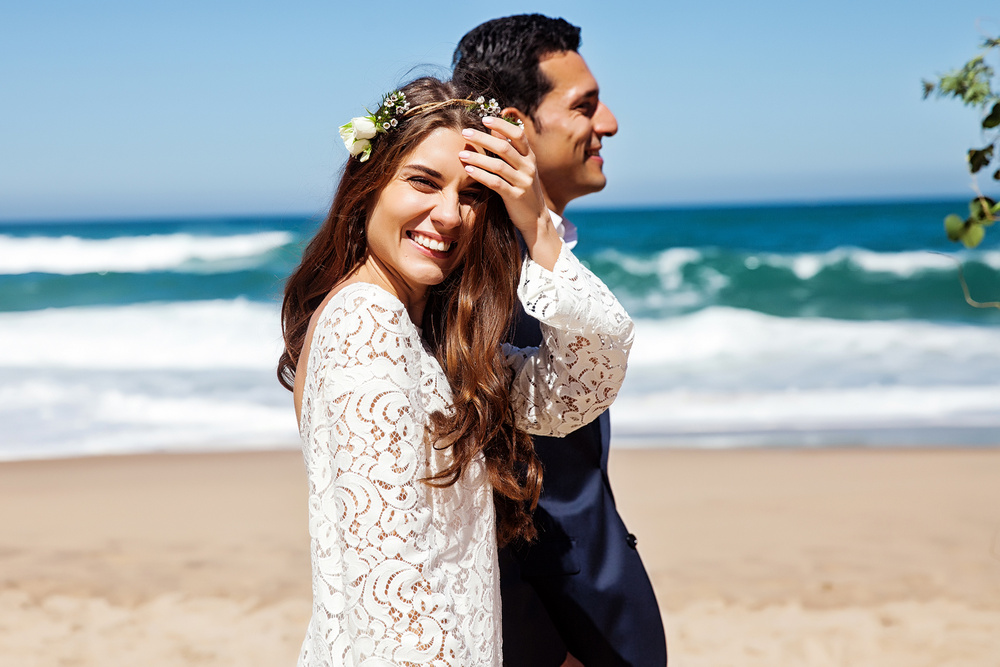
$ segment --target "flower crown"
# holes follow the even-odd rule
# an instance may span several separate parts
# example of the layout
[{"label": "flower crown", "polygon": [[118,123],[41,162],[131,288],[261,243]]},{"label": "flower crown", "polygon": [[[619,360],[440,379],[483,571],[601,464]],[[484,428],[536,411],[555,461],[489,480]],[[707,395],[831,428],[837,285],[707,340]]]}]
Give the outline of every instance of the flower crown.
[{"label": "flower crown", "polygon": [[479,96],[476,100],[454,99],[420,105],[413,107],[407,102],[404,93],[397,90],[384,95],[382,103],[374,114],[353,118],[347,123],[339,127],[339,133],[351,156],[363,163],[369,159],[372,149],[371,141],[379,134],[384,134],[397,127],[403,117],[423,111],[430,111],[451,105],[462,104],[470,111],[478,109],[480,118],[491,117],[502,118],[513,124],[523,127],[523,121],[509,116],[501,116],[501,109],[497,101],[492,98],[487,102],[484,96]]},{"label": "flower crown", "polygon": [[363,162],[369,158],[372,150],[371,141],[378,133],[385,133],[399,124],[396,116],[402,116],[411,108],[405,98],[405,94],[399,91],[393,91],[385,96],[381,105],[375,113],[360,117],[355,117],[349,122],[339,127],[339,133],[351,155]]}]

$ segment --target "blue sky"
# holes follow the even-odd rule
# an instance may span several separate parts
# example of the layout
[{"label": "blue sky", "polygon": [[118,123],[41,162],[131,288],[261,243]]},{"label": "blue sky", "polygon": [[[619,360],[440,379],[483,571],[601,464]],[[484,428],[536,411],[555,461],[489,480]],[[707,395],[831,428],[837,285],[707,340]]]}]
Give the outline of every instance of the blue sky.
[{"label": "blue sky", "polygon": [[620,133],[604,143],[608,189],[579,202],[586,207],[963,196],[970,191],[963,151],[979,140],[974,113],[951,101],[921,101],[920,80],[959,66],[977,51],[981,31],[1000,33],[1000,8],[994,0],[844,0],[834,3],[776,0],[740,1],[411,3],[393,0],[369,3],[153,0],[102,2],[27,0],[0,4],[0,220],[147,217],[208,214],[317,213],[328,205],[337,171],[347,156],[335,128],[399,83],[422,73],[445,75],[455,43],[466,30],[495,15],[536,11],[565,18],[583,28],[583,53],[602,86],[602,97],[619,117]]}]

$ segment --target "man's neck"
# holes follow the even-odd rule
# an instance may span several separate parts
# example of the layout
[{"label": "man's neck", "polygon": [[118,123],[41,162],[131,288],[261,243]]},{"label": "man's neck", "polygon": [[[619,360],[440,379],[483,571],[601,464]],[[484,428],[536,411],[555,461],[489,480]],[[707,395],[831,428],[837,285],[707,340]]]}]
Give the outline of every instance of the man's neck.
[{"label": "man's neck", "polygon": [[545,190],[543,185],[543,195],[547,208],[551,211],[562,217],[568,202],[562,202],[558,203],[553,200]]}]

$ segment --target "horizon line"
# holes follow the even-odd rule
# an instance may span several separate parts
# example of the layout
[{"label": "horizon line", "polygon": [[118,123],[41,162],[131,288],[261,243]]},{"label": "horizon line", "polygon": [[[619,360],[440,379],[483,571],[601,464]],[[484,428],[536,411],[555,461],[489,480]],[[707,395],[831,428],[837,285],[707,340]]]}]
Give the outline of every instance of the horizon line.
[{"label": "horizon line", "polygon": [[[570,204],[567,209],[573,212],[699,210],[803,207],[912,204],[947,204],[971,201],[968,195],[939,195],[915,196],[890,195],[875,197],[815,198],[734,201],[714,202],[707,201],[617,204],[576,205]],[[326,210],[308,213],[307,211],[277,211],[235,212],[156,214],[134,214],[86,215],[78,217],[38,217],[0,218],[0,225],[125,223],[150,223],[170,221],[207,219],[222,220],[292,218],[314,218],[319,220],[326,216]]]}]

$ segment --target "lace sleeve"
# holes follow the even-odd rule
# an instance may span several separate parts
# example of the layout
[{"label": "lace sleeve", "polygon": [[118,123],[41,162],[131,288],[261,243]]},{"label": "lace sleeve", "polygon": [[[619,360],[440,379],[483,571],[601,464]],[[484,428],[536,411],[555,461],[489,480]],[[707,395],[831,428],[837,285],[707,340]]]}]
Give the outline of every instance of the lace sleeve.
[{"label": "lace sleeve", "polygon": [[302,433],[309,480],[309,521],[313,567],[313,616],[299,662],[300,666],[411,664],[450,665],[454,639],[449,635],[455,619],[445,596],[436,588],[432,574],[433,550],[427,538],[432,516],[421,479],[425,474],[425,425],[418,393],[420,380],[419,335],[402,306],[387,294],[373,294],[371,289],[355,290],[340,298],[351,286],[332,299],[318,322],[312,340],[303,405]]},{"label": "lace sleeve", "polygon": [[541,347],[520,350],[506,345],[505,351],[516,373],[512,395],[512,402],[521,427],[532,434],[564,436],[597,418],[614,400],[625,376],[628,355],[633,339],[633,325],[627,313],[603,282],[581,264],[564,244],[552,272],[526,258],[518,291],[526,313],[541,322],[542,342]]}]

